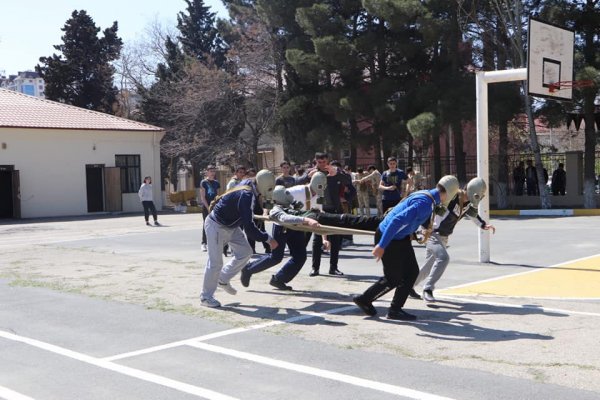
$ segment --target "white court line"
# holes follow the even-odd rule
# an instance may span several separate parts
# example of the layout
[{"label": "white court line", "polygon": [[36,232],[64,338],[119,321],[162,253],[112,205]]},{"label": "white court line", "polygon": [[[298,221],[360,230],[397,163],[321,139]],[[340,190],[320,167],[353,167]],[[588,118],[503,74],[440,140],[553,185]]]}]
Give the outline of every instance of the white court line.
[{"label": "white court line", "polygon": [[32,398],[24,395],[4,387],[0,386],[0,397],[1,399],[10,400],[35,400]]},{"label": "white court line", "polygon": [[586,260],[600,256],[600,253],[595,255],[589,256],[577,259],[564,262],[546,267],[542,267],[527,271],[491,278],[482,280],[449,287],[442,289],[443,290],[447,290],[456,289],[478,284],[496,281],[507,278],[529,274],[545,270],[559,267],[568,264]]},{"label": "white court line", "polygon": [[311,375],[373,390],[403,396],[411,399],[428,400],[453,400],[450,398],[436,395],[412,389],[361,378],[336,372],[288,362],[248,353],[216,346],[206,343],[190,343],[189,346],[203,350],[221,354],[262,364],[274,367]]},{"label": "white court line", "polygon": [[470,296],[463,296],[466,297],[470,297],[467,299],[462,299],[463,295],[458,296],[440,295],[436,295],[436,298],[448,300],[452,300],[457,301],[464,303],[474,303],[478,304],[498,306],[514,308],[537,310],[547,312],[552,312],[559,313],[567,315],[579,315],[600,317],[600,313],[596,313],[580,311],[574,311],[562,309],[530,305],[522,305],[506,303],[496,302],[481,301],[479,300],[471,299]]},{"label": "white court line", "polygon": [[188,384],[161,376],[110,362],[37,340],[17,335],[4,331],[0,331],[0,337],[10,340],[22,343],[73,359],[101,368],[116,372],[148,382],[171,388],[175,390],[211,400],[236,400],[236,398],[232,397],[206,389]]},{"label": "white court line", "polygon": [[213,333],[193,338],[169,343],[144,349],[116,355],[104,358],[101,360],[108,361],[113,361],[126,358],[154,352],[190,344],[190,343],[208,340],[224,336],[256,330],[287,323],[291,323],[313,318],[346,311],[357,308],[353,304],[352,306],[348,306],[332,309],[322,313],[310,312],[283,320],[267,322],[268,323],[257,324],[242,328],[235,328],[223,331]]}]

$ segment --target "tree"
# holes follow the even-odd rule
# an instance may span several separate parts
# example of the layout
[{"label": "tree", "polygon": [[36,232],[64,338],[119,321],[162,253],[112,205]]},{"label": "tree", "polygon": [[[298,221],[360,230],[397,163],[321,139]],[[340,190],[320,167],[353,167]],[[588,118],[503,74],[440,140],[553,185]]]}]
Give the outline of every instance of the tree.
[{"label": "tree", "polygon": [[52,46],[63,54],[39,58],[41,64],[36,65],[36,70],[45,81],[46,85],[46,98],[93,110],[109,113],[113,113],[113,105],[116,99],[117,89],[112,82],[115,69],[111,63],[119,57],[123,41],[117,36],[118,26],[116,20],[111,27],[104,30],[102,38],[97,36],[100,30],[85,10],[78,11],[75,9],[61,30],[65,33],[62,37],[63,44]]}]

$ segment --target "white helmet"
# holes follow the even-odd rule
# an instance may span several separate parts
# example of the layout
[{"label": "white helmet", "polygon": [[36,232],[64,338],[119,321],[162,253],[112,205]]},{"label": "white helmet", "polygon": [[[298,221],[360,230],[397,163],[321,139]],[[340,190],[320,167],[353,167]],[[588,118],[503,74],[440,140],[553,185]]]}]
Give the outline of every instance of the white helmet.
[{"label": "white helmet", "polygon": [[273,201],[277,204],[286,207],[290,206],[294,200],[293,196],[288,192],[286,187],[281,185],[276,185],[273,191]]},{"label": "white helmet", "polygon": [[262,169],[257,173],[256,178],[256,184],[258,192],[262,195],[263,199],[263,207],[268,209],[272,208],[273,198],[273,190],[275,187],[275,178],[274,174],[270,171],[266,169]]},{"label": "white helmet", "polygon": [[485,181],[481,178],[477,177],[469,181],[466,191],[470,202],[474,207],[478,206],[480,201],[484,198],[487,188]]},{"label": "white helmet", "polygon": [[317,199],[317,204],[323,204],[323,200],[325,195],[325,191],[327,187],[327,175],[324,173],[319,171],[314,174],[311,179],[309,185],[312,192],[316,193]]},{"label": "white helmet", "polygon": [[450,175],[446,175],[439,180],[438,185],[442,186],[446,193],[446,200],[442,203],[447,206],[450,202],[456,195],[459,189],[459,184],[458,179],[454,176]]}]

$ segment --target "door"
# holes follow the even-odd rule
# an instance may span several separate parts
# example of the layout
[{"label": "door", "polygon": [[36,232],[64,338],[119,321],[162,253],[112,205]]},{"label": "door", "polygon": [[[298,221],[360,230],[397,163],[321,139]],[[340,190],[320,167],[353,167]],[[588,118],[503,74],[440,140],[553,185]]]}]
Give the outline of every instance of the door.
[{"label": "door", "polygon": [[13,218],[21,218],[21,209],[20,198],[21,200],[20,191],[20,176],[18,170],[11,171],[12,177],[12,192],[13,214]]},{"label": "door", "polygon": [[122,211],[122,204],[121,181],[121,167],[105,167],[104,170],[105,183],[106,203],[106,211]]},{"label": "door", "polygon": [[86,165],[86,184],[88,212],[99,212],[104,211],[104,190],[103,173],[104,165]]},{"label": "door", "polygon": [[12,175],[13,171],[7,168],[2,168],[0,171],[0,218],[13,218],[14,206],[14,195],[13,190]]}]

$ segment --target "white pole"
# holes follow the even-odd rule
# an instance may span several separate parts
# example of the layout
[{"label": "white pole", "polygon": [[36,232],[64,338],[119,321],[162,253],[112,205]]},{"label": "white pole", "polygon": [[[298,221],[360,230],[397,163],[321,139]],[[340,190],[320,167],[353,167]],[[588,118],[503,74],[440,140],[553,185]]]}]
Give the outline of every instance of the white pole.
[{"label": "white pole", "polygon": [[[488,91],[487,84],[491,83],[515,81],[523,80],[527,79],[527,68],[518,69],[486,72],[482,71],[476,73],[476,108],[477,142],[477,175],[486,181],[488,188],[488,192],[479,205],[479,215],[486,221],[490,221],[489,196],[489,139],[488,128],[489,124],[488,119]],[[490,263],[490,236],[489,231],[479,230],[479,262]]]}]

